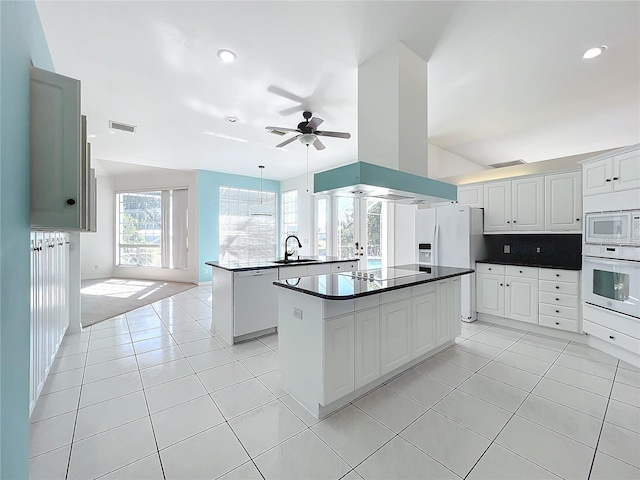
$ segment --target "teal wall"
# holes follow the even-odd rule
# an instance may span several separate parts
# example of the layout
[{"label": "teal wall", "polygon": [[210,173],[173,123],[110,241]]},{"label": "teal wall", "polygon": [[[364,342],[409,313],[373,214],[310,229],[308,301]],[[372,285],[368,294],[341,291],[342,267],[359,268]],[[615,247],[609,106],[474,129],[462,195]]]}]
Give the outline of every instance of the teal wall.
[{"label": "teal wall", "polygon": [[[219,250],[219,225],[218,221],[219,203],[219,187],[226,186],[258,190],[260,186],[260,178],[200,170],[198,174],[198,184],[199,250],[199,262],[198,269],[200,282],[211,281],[211,269],[208,274],[204,272],[204,262],[218,260]],[[280,193],[280,181],[263,180],[262,190]],[[279,231],[280,226],[279,215],[276,223]],[[279,208],[279,196],[278,198],[278,210]]]},{"label": "teal wall", "polygon": [[0,4],[0,254],[0,479],[28,479],[29,418],[30,310],[30,254],[29,250],[30,220],[29,102],[30,89],[29,68],[31,63],[40,68],[53,70],[53,64],[35,5],[33,0],[10,1],[2,0]]}]

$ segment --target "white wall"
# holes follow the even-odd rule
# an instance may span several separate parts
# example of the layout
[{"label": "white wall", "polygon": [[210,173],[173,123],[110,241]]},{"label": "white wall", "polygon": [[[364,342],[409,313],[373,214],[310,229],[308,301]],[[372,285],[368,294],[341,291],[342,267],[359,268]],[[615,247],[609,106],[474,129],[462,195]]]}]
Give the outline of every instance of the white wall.
[{"label": "white wall", "polygon": [[113,275],[114,259],[114,204],[113,177],[104,175],[97,177],[97,233],[82,233],[80,237],[81,245],[81,274],[82,280],[108,278]]},{"label": "white wall", "polygon": [[429,178],[440,179],[451,176],[456,175],[472,174],[480,171],[487,170],[489,167],[478,164],[431,144],[428,147],[428,174]]},{"label": "white wall", "polygon": [[[281,193],[291,190],[297,189],[298,193],[298,236],[303,246],[299,251],[300,255],[311,255],[313,246],[314,200],[314,196],[307,192],[307,175],[302,175],[281,182]],[[309,173],[309,191],[313,192],[313,173]],[[282,245],[278,256],[283,256],[284,252],[284,245]]]},{"label": "white wall", "polygon": [[[116,277],[198,283],[198,189],[197,172],[153,168],[146,171],[140,171],[133,173],[98,177],[98,217],[97,232],[82,234],[82,279]],[[127,191],[174,188],[184,188],[188,188],[188,266],[186,270],[146,267],[115,267],[115,254],[114,250],[115,240],[115,193]],[[98,265],[97,271],[94,265]]]}]

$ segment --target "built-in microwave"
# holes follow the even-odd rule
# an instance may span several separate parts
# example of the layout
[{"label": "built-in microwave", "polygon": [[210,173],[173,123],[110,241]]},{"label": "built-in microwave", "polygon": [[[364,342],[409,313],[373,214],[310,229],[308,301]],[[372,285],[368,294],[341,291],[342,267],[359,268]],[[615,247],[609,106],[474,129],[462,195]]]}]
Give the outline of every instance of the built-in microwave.
[{"label": "built-in microwave", "polygon": [[591,257],[585,256],[583,260],[583,300],[587,303],[635,317],[640,318],[640,262]]},{"label": "built-in microwave", "polygon": [[590,244],[634,245],[640,246],[640,211],[618,211],[614,212],[587,213],[585,224],[585,243]]}]

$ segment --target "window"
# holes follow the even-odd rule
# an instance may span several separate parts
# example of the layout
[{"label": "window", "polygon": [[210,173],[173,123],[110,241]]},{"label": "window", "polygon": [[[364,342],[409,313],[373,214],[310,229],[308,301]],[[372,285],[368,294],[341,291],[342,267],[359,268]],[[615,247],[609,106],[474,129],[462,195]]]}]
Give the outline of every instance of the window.
[{"label": "window", "polygon": [[219,261],[225,262],[273,259],[276,255],[277,242],[276,227],[276,193],[262,191],[262,195],[258,190],[253,190],[222,186],[219,191]]},{"label": "window", "polygon": [[175,190],[164,190],[118,193],[116,197],[118,207],[116,224],[117,232],[117,266],[139,266],[187,269],[187,189],[177,189]]},{"label": "window", "polygon": [[316,243],[316,255],[325,256],[329,255],[331,251],[330,242],[331,237],[328,234],[328,227],[330,218],[329,203],[329,197],[316,197],[316,233],[315,237]]},{"label": "window", "polygon": [[298,213],[297,194],[297,190],[290,190],[282,194],[282,217],[283,221],[282,234],[283,243],[288,235],[298,235]]}]

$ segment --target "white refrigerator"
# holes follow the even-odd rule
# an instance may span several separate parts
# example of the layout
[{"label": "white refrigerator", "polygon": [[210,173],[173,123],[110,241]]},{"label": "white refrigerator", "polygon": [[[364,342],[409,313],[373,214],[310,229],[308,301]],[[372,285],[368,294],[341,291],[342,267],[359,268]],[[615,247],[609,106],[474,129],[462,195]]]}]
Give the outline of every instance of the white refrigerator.
[{"label": "white refrigerator", "polygon": [[[467,268],[475,268],[475,262],[486,258],[487,252],[483,234],[483,210],[478,208],[472,208],[467,205],[451,205],[433,208],[417,210],[415,227],[416,237],[416,263],[423,265],[434,265]],[[474,322],[477,318],[475,291],[475,274],[461,276],[461,320],[467,322]]]}]

